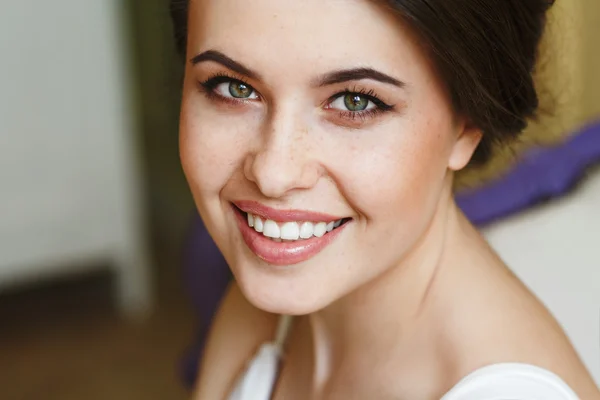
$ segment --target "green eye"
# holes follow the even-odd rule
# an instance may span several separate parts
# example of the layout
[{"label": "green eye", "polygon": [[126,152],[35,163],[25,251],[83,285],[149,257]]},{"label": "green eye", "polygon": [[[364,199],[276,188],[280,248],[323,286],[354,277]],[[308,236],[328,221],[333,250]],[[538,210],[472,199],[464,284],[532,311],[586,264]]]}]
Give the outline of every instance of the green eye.
[{"label": "green eye", "polygon": [[346,108],[350,111],[355,112],[362,111],[366,110],[369,104],[369,99],[365,96],[355,93],[349,93],[344,96],[344,104]]},{"label": "green eye", "polygon": [[250,97],[253,93],[253,88],[244,83],[239,81],[232,81],[229,85],[229,92],[232,97],[245,99]]}]

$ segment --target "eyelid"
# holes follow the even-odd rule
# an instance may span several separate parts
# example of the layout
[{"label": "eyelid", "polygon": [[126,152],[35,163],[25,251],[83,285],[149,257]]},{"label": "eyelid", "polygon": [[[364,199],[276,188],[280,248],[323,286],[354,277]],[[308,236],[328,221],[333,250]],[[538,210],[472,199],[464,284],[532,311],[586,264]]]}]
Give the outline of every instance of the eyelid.
[{"label": "eyelid", "polygon": [[255,88],[244,80],[238,78],[232,77],[225,75],[216,75],[205,80],[200,82],[200,84],[206,87],[213,88],[213,89],[217,86],[223,83],[227,83],[238,82],[250,87],[253,91]]},{"label": "eyelid", "polygon": [[326,107],[333,103],[336,100],[344,96],[351,94],[356,94],[365,97],[374,104],[378,108],[387,111],[391,110],[395,107],[386,103],[380,99],[377,95],[374,90],[370,90],[358,88],[348,88],[344,90],[335,94],[330,97],[324,102],[323,106]]},{"label": "eyelid", "polygon": [[[263,99],[262,98],[261,94],[255,89],[253,85],[249,84],[244,78],[231,75],[228,73],[220,72],[202,81],[197,81],[198,85],[200,86],[201,90],[205,91],[207,95],[215,96],[224,101],[238,103],[245,103]],[[249,87],[258,98],[240,98],[224,96],[218,93],[215,90],[219,85],[230,82],[239,82]]]},{"label": "eyelid", "polygon": [[[347,88],[329,97],[324,103],[322,107],[331,115],[332,120],[336,125],[340,125],[350,129],[360,129],[367,124],[376,120],[385,114],[395,109],[395,105],[388,104],[381,100],[374,90],[355,87],[353,88]],[[363,110],[357,111],[353,111],[343,108],[335,108],[331,107],[332,104],[347,95],[358,95],[367,99],[373,105]]]},{"label": "eyelid", "polygon": [[243,83],[254,88],[247,80],[246,78],[240,75],[235,74],[228,72],[218,72],[211,75],[206,79],[201,82],[207,83],[213,81],[223,82],[228,81],[238,81]]}]

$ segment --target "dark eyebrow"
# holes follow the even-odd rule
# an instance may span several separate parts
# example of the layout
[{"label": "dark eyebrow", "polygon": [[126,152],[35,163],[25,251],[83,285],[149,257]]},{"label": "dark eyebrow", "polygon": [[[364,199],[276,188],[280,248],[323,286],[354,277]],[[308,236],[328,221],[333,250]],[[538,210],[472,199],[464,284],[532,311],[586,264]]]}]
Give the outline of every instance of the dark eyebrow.
[{"label": "dark eyebrow", "polygon": [[211,61],[218,63],[233,71],[237,73],[245,76],[251,79],[260,80],[260,75],[249,68],[234,60],[222,53],[218,51],[214,50],[208,50],[193,57],[190,61],[194,66],[202,62]]},{"label": "dark eyebrow", "polygon": [[369,79],[378,81],[396,86],[403,89],[407,84],[388,75],[371,68],[354,68],[356,69],[341,70],[328,73],[318,79],[315,85],[320,87],[340,83],[349,81]]}]

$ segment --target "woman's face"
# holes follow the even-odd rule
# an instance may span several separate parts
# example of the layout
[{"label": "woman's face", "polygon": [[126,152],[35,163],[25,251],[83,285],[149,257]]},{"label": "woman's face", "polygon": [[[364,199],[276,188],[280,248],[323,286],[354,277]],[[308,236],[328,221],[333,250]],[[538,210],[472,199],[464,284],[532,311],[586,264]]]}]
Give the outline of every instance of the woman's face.
[{"label": "woman's face", "polygon": [[272,312],[306,314],[320,309],[400,264],[426,231],[441,203],[449,200],[441,195],[450,183],[450,170],[464,166],[478,141],[466,137],[467,130],[453,114],[445,92],[417,40],[390,11],[373,1],[306,0],[298,1],[264,0],[191,0],[186,75],[181,118],[180,149],[183,167],[196,203],[208,229],[229,264],[244,294],[258,307]]}]

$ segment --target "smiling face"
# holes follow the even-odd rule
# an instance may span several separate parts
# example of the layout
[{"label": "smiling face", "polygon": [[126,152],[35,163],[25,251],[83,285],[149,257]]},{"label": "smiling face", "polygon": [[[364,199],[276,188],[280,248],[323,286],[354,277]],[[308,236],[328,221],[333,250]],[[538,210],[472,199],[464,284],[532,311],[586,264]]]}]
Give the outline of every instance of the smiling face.
[{"label": "smiling face", "polygon": [[477,143],[453,113],[445,91],[414,36],[400,22],[398,17],[374,1],[290,0],[192,0],[190,10],[188,53],[181,118],[180,147],[182,164],[200,214],[230,266],[243,293],[258,307],[272,312],[305,314],[322,308],[400,264],[430,226],[437,209],[451,201],[442,195],[451,183],[451,171],[465,165]]}]

